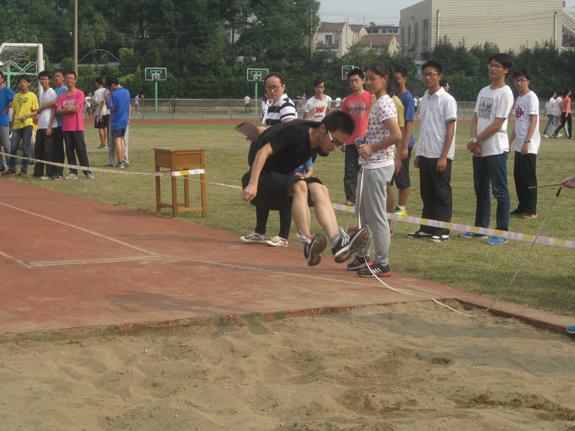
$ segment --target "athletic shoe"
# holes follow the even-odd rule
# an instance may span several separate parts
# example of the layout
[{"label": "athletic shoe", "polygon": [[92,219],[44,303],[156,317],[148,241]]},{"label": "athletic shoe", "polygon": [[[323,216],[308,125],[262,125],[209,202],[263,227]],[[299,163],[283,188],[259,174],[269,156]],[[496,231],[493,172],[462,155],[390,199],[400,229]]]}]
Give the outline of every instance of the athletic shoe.
[{"label": "athletic shoe", "polygon": [[407,216],[408,215],[405,209],[400,209],[397,205],[396,207],[392,213],[395,214],[399,215],[403,215]]},{"label": "athletic shoe", "polygon": [[430,238],[434,235],[429,233],[427,233],[419,230],[417,231],[412,233],[408,233],[407,236],[409,238],[413,238],[417,239],[424,238]]},{"label": "athletic shoe", "polygon": [[113,167],[118,168],[124,168],[124,164],[120,162],[121,163],[118,163]]},{"label": "athletic shoe", "polygon": [[67,180],[74,180],[78,179],[77,175],[73,173],[70,173],[69,175],[64,178]]},{"label": "athletic shoe", "polygon": [[39,178],[42,180],[48,180],[51,178],[48,176],[44,175]]},{"label": "athletic shoe", "polygon": [[8,170],[4,172],[1,174],[4,176],[13,176],[17,175],[16,171]]},{"label": "athletic shoe", "polygon": [[325,250],[327,242],[326,236],[321,233],[316,235],[314,239],[304,245],[304,256],[306,259],[308,266],[314,266],[318,265],[321,261],[321,253]]},{"label": "athletic shoe", "polygon": [[561,137],[564,135],[560,133],[556,135],[557,138]]},{"label": "athletic shoe", "polygon": [[569,334],[575,334],[575,325],[572,326],[567,328],[566,331]]},{"label": "athletic shoe", "polygon": [[0,173],[2,173],[6,170],[6,166],[4,165],[0,165]]},{"label": "athletic shoe", "polygon": [[280,247],[288,247],[288,240],[279,236],[275,236],[269,240],[265,241],[268,245],[276,247],[282,246]]},{"label": "athletic shoe", "polygon": [[573,136],[569,136],[568,140],[569,139],[575,139],[575,137]]},{"label": "athletic shoe", "polygon": [[27,177],[32,179],[37,178],[37,179],[41,178],[41,176],[37,176],[32,174],[33,175],[28,175]]},{"label": "athletic shoe", "polygon": [[521,216],[521,219],[529,220],[530,219],[537,219],[538,217],[538,215],[536,214],[530,214],[526,213]]},{"label": "athletic shoe", "polygon": [[430,242],[438,243],[446,241],[450,240],[449,239],[449,235],[433,235],[430,239],[429,238]]},{"label": "athletic shoe", "polygon": [[57,180],[55,181],[62,180],[63,180],[63,177],[60,175],[54,175],[52,178],[52,180]]},{"label": "athletic shoe", "polygon": [[126,161],[121,162],[123,163],[124,167],[126,167],[126,168],[130,166],[128,162]]},{"label": "athletic shoe", "polygon": [[266,240],[265,235],[260,234],[253,232],[245,236],[241,236],[240,239],[241,241],[249,243],[266,243]]},{"label": "athletic shoe", "polygon": [[95,180],[95,178],[93,174],[91,173],[87,173],[86,176],[88,180]]},{"label": "athletic shoe", "polygon": [[348,199],[345,203],[346,206],[351,206],[351,207],[355,206],[355,203],[353,201],[349,200]]},{"label": "athletic shoe", "polygon": [[351,255],[365,247],[369,239],[369,233],[367,228],[362,228],[357,232],[351,235],[352,236],[343,233],[335,246],[332,250],[336,263],[342,263],[349,259]]},{"label": "athletic shoe", "polygon": [[510,216],[513,217],[520,217],[525,214],[524,211],[523,211],[518,208],[510,212]]},{"label": "athletic shoe", "polygon": [[97,147],[97,149],[104,149],[107,147],[103,145],[99,145],[101,146]]},{"label": "athletic shoe", "polygon": [[348,229],[348,233],[355,233],[359,231],[359,227],[357,226],[353,227],[351,227]]},{"label": "athletic shoe", "polygon": [[487,239],[488,237],[488,235],[482,234],[480,233],[467,232],[459,234],[459,237],[463,238],[474,239]]},{"label": "athletic shoe", "polygon": [[548,138],[549,136],[544,134],[543,133],[542,138]]},{"label": "athletic shoe", "polygon": [[494,236],[489,239],[488,239],[487,243],[491,245],[496,245],[506,243],[508,242],[507,238],[498,236]]},{"label": "athletic shoe", "polygon": [[391,276],[391,271],[388,265],[383,265],[374,263],[370,263],[363,269],[356,272],[358,276],[367,278],[374,277],[387,277]]},{"label": "athletic shoe", "polygon": [[27,171],[21,170],[17,175],[17,176],[21,176],[26,177],[27,175]]},{"label": "athletic shoe", "polygon": [[352,271],[356,271],[367,267],[367,266],[370,262],[370,258],[368,257],[360,257],[356,256],[354,260],[350,263],[347,265],[347,269]]},{"label": "athletic shoe", "polygon": [[390,237],[393,237],[393,231],[390,227]]}]

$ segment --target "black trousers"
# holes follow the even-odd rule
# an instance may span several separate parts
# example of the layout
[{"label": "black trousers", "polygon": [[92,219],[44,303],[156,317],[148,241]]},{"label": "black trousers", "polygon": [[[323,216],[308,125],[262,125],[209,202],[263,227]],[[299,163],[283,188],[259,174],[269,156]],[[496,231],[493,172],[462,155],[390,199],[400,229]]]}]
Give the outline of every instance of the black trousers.
[{"label": "black trousers", "polygon": [[569,134],[565,136],[567,137],[571,137],[572,135],[572,118],[571,113],[568,113],[562,112],[561,117],[561,125],[555,130],[555,134],[556,134],[563,128],[565,128],[565,124],[567,123],[567,128],[564,130]]},{"label": "black trousers", "polygon": [[[419,155],[420,185],[420,192],[423,203],[422,218],[436,220],[450,223],[452,215],[452,191],[450,183],[451,179],[452,161],[448,159],[446,169],[441,172],[437,172],[437,166],[438,158],[427,158]],[[435,235],[449,235],[449,229],[420,225],[420,231]]]},{"label": "black trousers", "polygon": [[[53,144],[53,162],[58,163],[64,163],[65,161],[64,143],[63,136],[62,127],[52,128]],[[52,176],[63,176],[63,167],[57,166],[52,166],[53,172]]]},{"label": "black trousers", "polygon": [[[289,239],[289,234],[291,226],[292,218],[291,210],[279,210],[280,222],[280,227],[279,236],[285,239]],[[256,207],[256,218],[257,222],[255,232],[262,235],[265,235],[270,210],[258,207]]]},{"label": "black trousers", "polygon": [[[90,162],[86,147],[84,136],[84,131],[63,131],[63,134],[66,146],[66,156],[69,164],[76,165],[76,153],[77,155],[80,166],[90,167]],[[77,169],[70,168],[70,173],[78,174]],[[92,172],[89,170],[85,170],[84,175]]]},{"label": "black trousers", "polygon": [[[53,161],[53,136],[45,134],[47,129],[37,129],[36,140],[34,150],[35,158],[40,160]],[[33,174],[36,177],[40,177],[44,175],[44,167],[46,166],[46,176],[52,176],[53,165],[46,165],[44,163],[36,162]]]},{"label": "black trousers", "polygon": [[356,199],[357,181],[359,170],[359,154],[356,145],[345,145],[345,158],[344,189],[347,200],[355,203]]},{"label": "black trousers", "polygon": [[531,154],[523,155],[519,152],[515,150],[514,165],[514,178],[516,191],[519,203],[517,209],[530,215],[537,214],[537,189],[530,189],[528,187],[537,186],[536,165],[536,154]]}]

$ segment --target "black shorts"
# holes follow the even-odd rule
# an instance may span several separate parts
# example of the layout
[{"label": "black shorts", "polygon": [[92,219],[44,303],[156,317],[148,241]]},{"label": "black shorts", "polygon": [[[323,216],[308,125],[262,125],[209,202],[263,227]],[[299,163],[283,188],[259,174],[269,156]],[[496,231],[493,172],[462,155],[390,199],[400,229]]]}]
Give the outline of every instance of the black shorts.
[{"label": "black shorts", "polygon": [[108,128],[109,124],[109,120],[110,116],[108,115],[104,115],[103,114],[102,119],[101,123],[99,120],[99,116],[98,116],[95,117],[95,121],[94,128],[99,129],[104,129]]},{"label": "black shorts", "polygon": [[126,129],[120,129],[118,130],[112,130],[112,138],[121,138],[125,136],[125,133]]},{"label": "black shorts", "polygon": [[[249,203],[260,208],[271,210],[291,210],[292,199],[287,193],[290,185],[298,181],[304,181],[308,184],[315,183],[323,184],[318,178],[302,178],[293,174],[287,175],[274,172],[266,172],[260,174],[257,193],[255,198]],[[251,175],[251,169],[242,177],[242,185],[245,189],[249,182]],[[313,202],[308,192],[308,205],[313,208]]]},{"label": "black shorts", "polygon": [[409,170],[412,148],[408,148],[408,156],[406,159],[402,159],[402,168],[398,174],[393,176],[390,185],[391,187],[395,183],[398,189],[410,188],[411,184],[410,181]]}]

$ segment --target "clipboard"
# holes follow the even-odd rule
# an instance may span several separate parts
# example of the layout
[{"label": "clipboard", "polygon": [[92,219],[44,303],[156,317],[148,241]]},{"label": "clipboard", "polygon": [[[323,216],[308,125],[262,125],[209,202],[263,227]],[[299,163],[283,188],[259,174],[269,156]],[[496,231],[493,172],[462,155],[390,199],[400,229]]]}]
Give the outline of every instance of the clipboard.
[{"label": "clipboard", "polygon": [[256,129],[255,125],[248,121],[244,121],[236,126],[235,125],[235,129],[246,136],[250,138],[255,139],[260,135]]}]

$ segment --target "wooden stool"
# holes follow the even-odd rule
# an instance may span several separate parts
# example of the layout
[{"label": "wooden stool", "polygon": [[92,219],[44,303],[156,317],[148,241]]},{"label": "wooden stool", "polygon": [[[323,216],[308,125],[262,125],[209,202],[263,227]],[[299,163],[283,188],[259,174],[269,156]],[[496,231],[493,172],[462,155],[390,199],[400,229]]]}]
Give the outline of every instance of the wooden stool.
[{"label": "wooden stool", "polygon": [[[205,169],[204,158],[204,149],[172,150],[154,148],[155,154],[155,172],[161,172],[160,168],[166,168],[170,171],[177,171],[193,169]],[[184,176],[184,193],[185,201],[182,205],[177,203],[177,177],[171,177],[172,191],[172,204],[161,202],[160,181],[161,177],[156,176],[156,212],[160,215],[162,207],[172,208],[173,212],[173,217],[177,217],[179,212],[202,211],[203,218],[207,217],[207,212],[205,182],[205,174],[201,174],[201,207],[190,207],[189,196],[189,180],[188,175]]]}]

